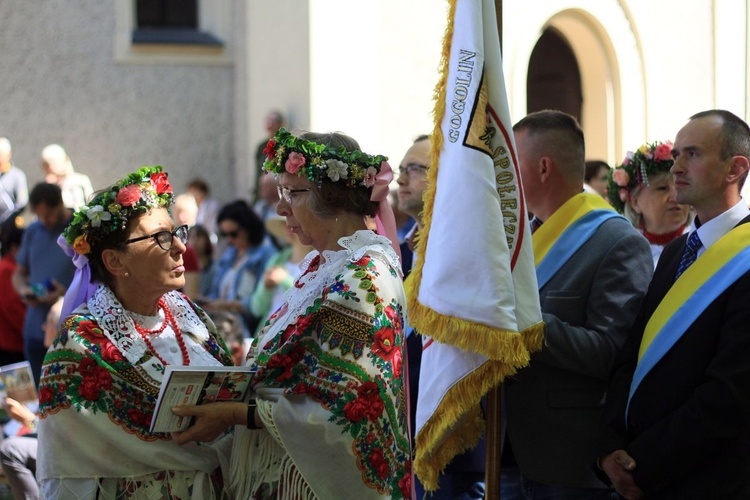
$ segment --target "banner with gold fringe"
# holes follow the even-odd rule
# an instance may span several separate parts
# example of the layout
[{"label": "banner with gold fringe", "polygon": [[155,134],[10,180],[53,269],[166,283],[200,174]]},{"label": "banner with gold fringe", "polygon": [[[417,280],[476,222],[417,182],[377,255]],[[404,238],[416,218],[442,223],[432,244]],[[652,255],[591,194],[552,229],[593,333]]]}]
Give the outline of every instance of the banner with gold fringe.
[{"label": "banner with gold fringe", "polygon": [[444,39],[440,81],[436,89],[435,128],[432,137],[432,160],[428,175],[429,187],[425,194],[424,225],[417,242],[418,261],[407,284],[410,323],[425,335],[417,410],[415,472],[427,490],[437,489],[440,472],[455,455],[476,445],[484,426],[479,406],[482,396],[529,362],[529,353],[541,347],[543,329],[529,228],[510,122],[493,0],[449,0],[449,22]]}]

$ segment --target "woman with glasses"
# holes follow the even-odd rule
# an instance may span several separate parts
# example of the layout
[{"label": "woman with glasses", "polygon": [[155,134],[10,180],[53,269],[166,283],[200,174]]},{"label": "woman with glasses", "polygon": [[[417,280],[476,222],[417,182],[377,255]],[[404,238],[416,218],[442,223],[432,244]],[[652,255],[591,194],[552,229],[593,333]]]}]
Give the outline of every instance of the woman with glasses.
[{"label": "woman with glasses", "polygon": [[237,200],[222,207],[218,214],[217,219],[220,237],[225,240],[227,247],[223,254],[215,263],[213,280],[207,298],[200,303],[210,315],[215,312],[228,312],[241,317],[245,339],[255,330],[260,318],[251,313],[250,302],[257,285],[262,278],[265,267],[270,258],[276,254],[276,249],[266,242],[264,224],[245,201]]},{"label": "woman with glasses", "polygon": [[178,446],[170,434],[149,432],[149,425],[166,365],[232,365],[231,357],[206,314],[178,290],[185,285],[183,258],[188,233],[186,225],[176,227],[169,211],[174,196],[166,174],[158,167],[143,167],[97,195],[77,211],[58,241],[73,259],[78,270],[66,296],[61,317],[65,318],[44,362],[39,390],[40,414],[37,476],[43,498],[221,498],[223,485],[216,478],[222,439],[211,445]]},{"label": "woman with glasses", "polygon": [[[232,498],[356,499],[365,498],[411,498],[411,455],[408,435],[405,387],[404,316],[406,305],[400,270],[395,222],[387,197],[393,175],[385,157],[366,155],[355,141],[346,135],[305,133],[297,137],[281,128],[265,148],[265,170],[278,176],[281,197],[276,209],[299,241],[314,248],[302,262],[300,273],[287,293],[283,304],[273,313],[260,334],[255,358],[254,399],[248,404],[213,404],[172,409],[178,415],[196,417],[196,424],[178,437],[179,442],[210,440],[234,425],[235,437],[231,459],[230,484]],[[367,229],[373,219],[378,232]]]}]

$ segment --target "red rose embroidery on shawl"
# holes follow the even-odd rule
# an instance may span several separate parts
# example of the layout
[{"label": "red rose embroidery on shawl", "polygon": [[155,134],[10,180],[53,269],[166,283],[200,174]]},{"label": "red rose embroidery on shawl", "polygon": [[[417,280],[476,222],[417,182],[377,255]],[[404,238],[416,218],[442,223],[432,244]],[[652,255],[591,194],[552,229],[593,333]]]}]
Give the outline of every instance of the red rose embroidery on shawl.
[{"label": "red rose embroidery on shawl", "polygon": [[283,372],[275,377],[277,381],[283,381],[291,378],[293,369],[303,357],[304,351],[301,347],[297,347],[287,354],[276,354],[269,358],[267,365],[268,369],[281,368]]},{"label": "red rose embroidery on shawl", "polygon": [[309,327],[313,322],[313,314],[303,317],[299,317],[295,323],[289,325],[285,330],[282,336],[282,341],[285,342],[292,336],[295,335],[295,336],[302,335]]},{"label": "red rose embroidery on shawl", "polygon": [[371,260],[370,256],[363,256],[353,264],[356,266],[361,267],[365,267],[369,264]]},{"label": "red rose embroidery on shawl", "polygon": [[380,448],[375,448],[370,455],[370,462],[373,467],[380,478],[384,479],[390,475],[390,472],[388,464],[385,459],[383,452]]},{"label": "red rose embroidery on shawl", "polygon": [[139,186],[134,184],[131,184],[120,189],[116,197],[115,201],[119,204],[124,207],[128,207],[133,205],[139,201],[142,195],[142,192]]},{"label": "red rose embroidery on shawl", "polygon": [[387,361],[390,361],[395,352],[399,350],[395,345],[396,334],[392,327],[384,327],[375,332],[374,337],[374,346],[373,344],[372,352]]},{"label": "red rose embroidery on shawl", "polygon": [[360,398],[357,398],[347,403],[346,404],[343,409],[345,417],[352,422],[359,422],[366,417],[367,409],[367,405],[366,401]]},{"label": "red rose embroidery on shawl", "polygon": [[407,461],[405,465],[405,472],[401,479],[399,480],[398,485],[399,489],[402,494],[404,498],[410,498],[412,485],[411,484],[411,461]]},{"label": "red rose embroidery on shawl", "polygon": [[86,399],[92,401],[98,400],[100,395],[100,390],[109,390],[112,385],[112,378],[109,372],[105,369],[98,366],[92,358],[84,358],[79,365],[79,372],[83,377],[78,389],[80,395]]},{"label": "red rose embroidery on shawl", "polygon": [[88,320],[84,320],[79,322],[76,328],[76,333],[82,337],[90,342],[98,343],[105,339],[102,334],[102,331],[95,322]]},{"label": "red rose embroidery on shawl", "polygon": [[380,396],[379,388],[375,382],[369,381],[361,385],[357,390],[357,398],[347,403],[343,409],[345,415],[347,419],[353,422],[358,422],[365,418],[371,421],[373,421],[380,417],[384,409],[384,404]]},{"label": "red rose embroidery on shawl", "polygon": [[166,193],[172,193],[172,187],[168,180],[168,176],[163,172],[153,174],[150,176],[151,182],[154,188],[159,195]]},{"label": "red rose embroidery on shawl", "polygon": [[48,403],[52,401],[54,395],[54,391],[50,387],[44,386],[39,389],[39,400],[41,404]]},{"label": "red rose embroidery on shawl", "polygon": [[142,412],[137,408],[131,408],[127,410],[127,412],[130,419],[135,425],[142,427],[149,427],[151,422],[151,415],[147,415]]},{"label": "red rose embroidery on shawl", "polygon": [[122,361],[123,357],[122,353],[110,342],[103,342],[100,346],[102,359],[109,363]]}]

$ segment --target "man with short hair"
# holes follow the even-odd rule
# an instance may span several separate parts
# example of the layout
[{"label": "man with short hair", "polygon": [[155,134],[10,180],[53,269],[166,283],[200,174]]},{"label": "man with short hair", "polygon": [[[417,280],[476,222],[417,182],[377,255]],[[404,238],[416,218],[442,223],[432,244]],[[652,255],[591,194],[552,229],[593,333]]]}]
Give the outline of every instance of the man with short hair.
[{"label": "man with short hair", "polygon": [[614,367],[607,394],[606,409],[597,446],[598,464],[624,498],[750,498],[750,337],[748,330],[750,323],[750,247],[750,211],[739,193],[750,168],[750,126],[729,111],[711,110],[694,114],[675,138],[672,154],[675,161],[671,171],[674,177],[677,203],[693,205],[697,215],[688,234],[672,241],[664,250],[631,333]]},{"label": "man with short hair", "polygon": [[[592,449],[603,404],[609,371],[631,325],[647,287],[653,268],[650,246],[644,237],[600,196],[582,192],[585,163],[585,145],[583,133],[575,118],[562,112],[546,110],[530,114],[513,126],[524,192],[529,210],[533,213],[532,236],[541,308],[545,325],[544,347],[532,355],[529,365],[504,384],[507,431],[501,486],[503,499],[523,498],[612,499],[615,493],[600,482],[590,467]],[[508,464],[514,457],[518,467]]]},{"label": "man with short hair", "polygon": [[43,360],[46,353],[43,326],[51,306],[64,295],[73,278],[75,267],[71,260],[57,244],[58,238],[72,217],[71,211],[63,204],[62,192],[59,186],[47,183],[40,183],[33,188],[29,197],[29,203],[32,211],[38,218],[25,231],[17,257],[17,267],[13,276],[13,286],[28,305],[24,326],[24,349],[26,357],[29,361],[37,384],[39,379]]},{"label": "man with short hair", "polygon": [[[421,135],[416,138],[413,144],[407,151],[399,166],[397,180],[399,209],[415,219],[416,223],[406,237],[405,243],[401,245],[403,254],[405,245],[409,251],[413,250],[415,241],[424,225],[422,217],[424,206],[423,196],[427,188],[427,173],[430,165],[431,141],[429,135]],[[427,497],[436,500],[460,498],[467,500],[484,498],[485,454],[484,442],[482,438],[475,448],[457,456],[449,463],[440,478],[439,489],[430,493]],[[407,347],[409,374],[411,432],[415,434],[415,421],[422,351],[422,336],[407,324]],[[422,485],[417,482],[415,489],[418,498],[424,496]],[[408,266],[404,266],[404,275],[408,276],[413,264],[410,259]]]},{"label": "man with short hair", "polygon": [[12,164],[12,149],[10,141],[4,137],[0,137],[0,224],[12,215],[18,212],[24,208],[28,202],[28,192],[26,175],[22,170]]}]

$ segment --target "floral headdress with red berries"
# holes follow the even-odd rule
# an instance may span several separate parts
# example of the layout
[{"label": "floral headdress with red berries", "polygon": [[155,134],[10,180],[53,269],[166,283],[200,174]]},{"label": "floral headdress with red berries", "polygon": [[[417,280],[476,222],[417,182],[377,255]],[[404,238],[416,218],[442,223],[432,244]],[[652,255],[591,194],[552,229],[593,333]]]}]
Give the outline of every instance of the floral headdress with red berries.
[{"label": "floral headdress with red berries", "polygon": [[342,146],[337,148],[296,137],[284,128],[280,128],[273,138],[269,140],[263,151],[267,158],[264,164],[264,170],[277,174],[286,172],[298,176],[302,176],[315,183],[319,183],[325,180],[333,182],[341,182],[348,187],[372,187],[376,182],[376,176],[380,172],[382,163],[386,161],[387,157],[378,155],[373,156],[360,151],[348,151]]},{"label": "floral headdress with red berries", "polygon": [[610,202],[618,212],[623,213],[625,206],[634,190],[642,186],[649,186],[649,178],[662,173],[668,173],[674,162],[671,153],[673,146],[671,141],[645,143],[634,152],[629,150],[621,165],[611,170],[608,175],[607,195]]},{"label": "floral headdress with red berries", "polygon": [[86,255],[90,253],[92,245],[96,244],[109,234],[119,230],[124,230],[130,217],[158,207],[168,208],[173,201],[173,189],[161,166],[145,166],[132,173],[106,190],[97,194],[90,202],[76,211],[71,222],[64,231],[62,236],[78,255]]}]

